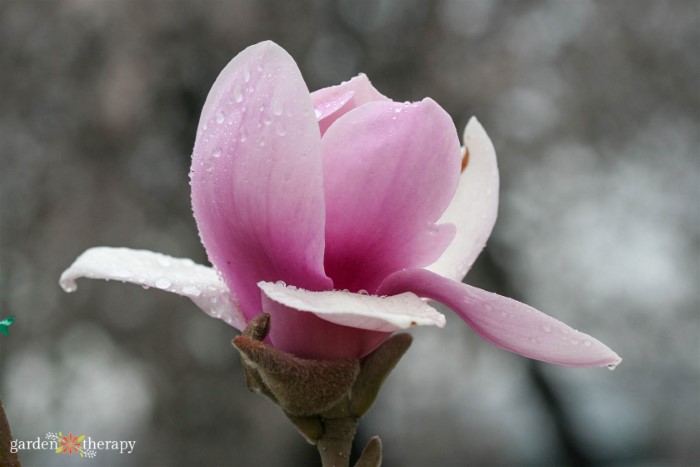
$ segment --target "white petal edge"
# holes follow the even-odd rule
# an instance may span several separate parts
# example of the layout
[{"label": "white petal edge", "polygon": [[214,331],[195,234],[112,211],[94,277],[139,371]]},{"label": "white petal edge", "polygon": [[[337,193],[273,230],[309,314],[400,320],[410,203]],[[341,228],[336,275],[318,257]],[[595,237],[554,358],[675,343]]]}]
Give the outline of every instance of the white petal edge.
[{"label": "white petal edge", "polygon": [[391,296],[375,296],[345,291],[331,291],[313,292],[279,283],[259,282],[258,286],[267,297],[278,303],[303,312],[310,312],[322,319],[337,324],[362,329],[387,332],[391,332],[416,326],[436,326],[442,328],[445,324],[445,317],[414,294],[409,292]]},{"label": "white petal edge", "polygon": [[125,248],[95,247],[84,251],[61,276],[59,283],[66,292],[74,292],[77,288],[76,280],[83,277],[94,279],[115,280],[140,285],[145,288],[151,287],[185,296],[189,298],[208,315],[222,320],[239,330],[245,329],[245,319],[228,288],[213,268],[197,264],[190,259],[176,258],[150,251]]},{"label": "white petal edge", "polygon": [[451,223],[458,227],[455,238],[438,260],[425,268],[451,280],[461,281],[483,249],[493,229],[497,217],[499,194],[499,175],[495,150],[491,141],[484,129],[475,117],[471,117],[466,127],[463,136],[465,146],[469,152],[468,165],[462,173],[455,196],[437,223]]}]

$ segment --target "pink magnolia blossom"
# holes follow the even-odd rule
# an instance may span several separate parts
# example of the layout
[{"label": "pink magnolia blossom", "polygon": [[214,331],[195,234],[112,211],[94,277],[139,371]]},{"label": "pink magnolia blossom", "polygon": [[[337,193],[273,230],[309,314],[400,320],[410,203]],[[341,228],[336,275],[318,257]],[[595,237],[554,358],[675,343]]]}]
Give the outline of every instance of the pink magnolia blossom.
[{"label": "pink magnolia blossom", "polygon": [[[365,356],[396,331],[418,325],[445,326],[445,317],[427,304],[427,298],[447,305],[488,342],[530,358],[568,366],[615,366],[621,359],[604,344],[524,304],[460,282],[487,242],[497,215],[499,177],[493,145],[476,118],[467,124],[462,150],[451,117],[430,98],[414,103],[397,103],[380,94],[363,74],[336,86],[310,93],[294,60],[275,43],[265,42],[246,48],[225,67],[211,89],[203,109],[194,148],[191,173],[192,205],[200,236],[214,269],[151,252],[101,247],[88,250],[60,277],[64,289],[74,290],[76,277],[115,279],[163,289],[190,297],[201,309],[240,330],[261,311],[271,313],[269,344],[301,357],[324,359]],[[465,171],[461,165],[465,154],[469,156]]]}]

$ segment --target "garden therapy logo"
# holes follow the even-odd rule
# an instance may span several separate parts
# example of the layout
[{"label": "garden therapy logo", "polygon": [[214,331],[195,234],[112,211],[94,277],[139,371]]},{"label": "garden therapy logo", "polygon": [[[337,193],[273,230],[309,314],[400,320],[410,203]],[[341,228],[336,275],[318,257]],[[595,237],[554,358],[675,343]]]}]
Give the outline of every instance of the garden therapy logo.
[{"label": "garden therapy logo", "polygon": [[96,456],[96,452],[91,449],[85,449],[81,446],[87,435],[74,436],[72,432],[65,436],[61,432],[55,433],[50,432],[46,434],[46,439],[50,441],[56,441],[58,445],[55,450],[55,453],[59,454],[64,453],[72,456],[74,453],[78,453],[80,457],[92,458]]},{"label": "garden therapy logo", "polygon": [[12,440],[10,447],[11,453],[16,453],[21,450],[53,450],[56,454],[79,455],[79,457],[92,459],[101,451],[107,450],[116,451],[120,454],[129,454],[133,452],[136,441],[116,440],[94,440],[90,437],[83,434],[75,436],[72,432],[65,435],[61,432],[47,432],[44,440],[37,436],[35,440]]}]

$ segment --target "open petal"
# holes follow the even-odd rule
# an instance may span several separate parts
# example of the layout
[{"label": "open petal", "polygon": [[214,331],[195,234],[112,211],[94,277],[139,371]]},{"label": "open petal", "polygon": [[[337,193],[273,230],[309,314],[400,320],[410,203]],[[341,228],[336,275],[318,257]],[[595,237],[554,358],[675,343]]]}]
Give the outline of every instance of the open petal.
[{"label": "open petal", "polygon": [[435,261],[454,237],[454,226],[449,224],[435,225],[455,193],[460,173],[460,150],[455,128],[449,115],[434,101],[426,99],[417,103],[372,102],[350,111],[334,123],[322,139],[326,204],[326,244],[325,259],[326,273],[333,279],[336,289],[365,290],[372,292],[387,275],[403,268],[422,267]]},{"label": "open petal", "polygon": [[370,102],[381,101],[389,101],[391,100],[378,92],[373,86],[365,74],[360,74],[355,77],[347,81],[335,86],[328,87],[318,90],[311,94],[322,135],[327,130],[330,125],[343,115],[353,109]]},{"label": "open petal", "polygon": [[334,291],[314,292],[276,283],[260,282],[259,286],[265,295],[273,301],[302,312],[310,312],[329,322],[351,327],[376,331],[391,332],[416,326],[433,326],[444,327],[445,317],[414,294],[410,292],[392,296],[382,297],[344,291]]},{"label": "open petal", "polygon": [[261,297],[256,282],[282,280],[310,290],[332,289],[332,282],[324,275],[323,264],[325,215],[320,135],[309,92],[294,61],[282,48],[269,41],[249,47],[233,59],[220,74],[210,92],[203,109],[194,149],[191,176],[193,210],[202,240],[211,261],[221,272],[228,286],[236,295],[246,317],[250,318],[261,311]]},{"label": "open petal", "polygon": [[494,147],[482,126],[475,118],[471,118],[466,127],[464,134],[466,165],[460,178],[458,187],[454,197],[439,222],[448,222],[454,224],[457,230],[455,238],[439,259],[426,268],[448,278],[459,281],[464,277],[484,247],[491,233],[497,217],[499,190],[499,175]]},{"label": "open petal", "polygon": [[176,258],[149,251],[124,248],[96,247],[83,252],[61,276],[60,285],[67,293],[77,290],[76,279],[84,277],[94,279],[114,280],[156,288],[188,297],[208,315],[221,319],[241,331],[245,326],[245,319],[227,287],[212,268],[196,264],[192,260]]},{"label": "open petal", "polygon": [[379,293],[386,294],[393,294],[410,291],[422,297],[438,301],[451,308],[483,338],[495,345],[530,358],[556,364],[575,367],[593,367],[604,366],[613,367],[620,363],[620,357],[605,345],[592,337],[577,331],[565,324],[523,303],[458,282],[450,280],[426,270],[407,270],[398,272],[387,278],[380,288]]}]

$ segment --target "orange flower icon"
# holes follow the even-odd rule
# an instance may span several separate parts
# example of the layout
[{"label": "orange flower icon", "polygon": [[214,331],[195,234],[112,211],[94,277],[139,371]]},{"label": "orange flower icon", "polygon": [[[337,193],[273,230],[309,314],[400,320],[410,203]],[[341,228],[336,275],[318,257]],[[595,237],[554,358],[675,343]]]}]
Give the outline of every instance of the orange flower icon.
[{"label": "orange flower icon", "polygon": [[63,452],[71,455],[75,452],[81,452],[81,444],[85,437],[85,435],[81,435],[78,437],[74,436],[72,432],[67,436],[63,436],[61,432],[59,432],[59,446],[55,452],[57,453],[61,453]]}]

